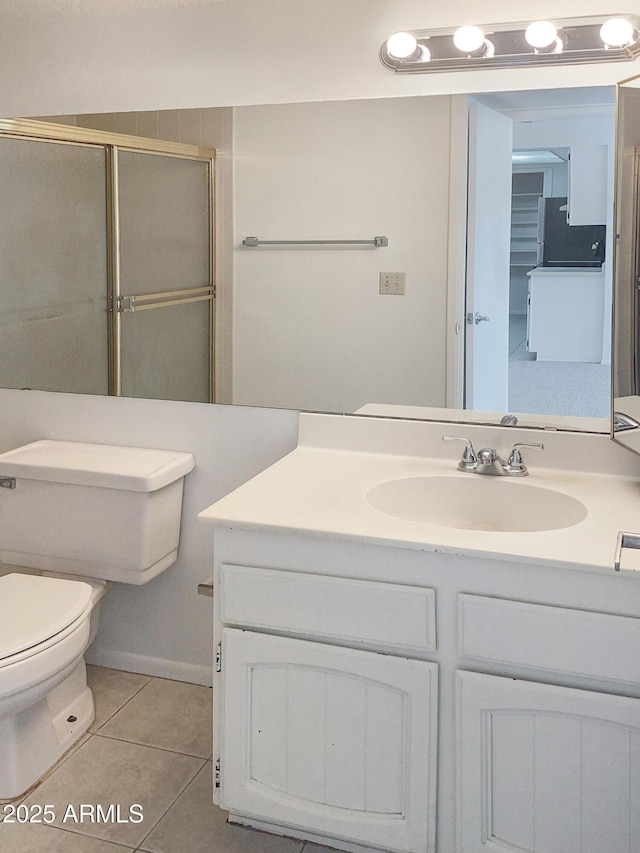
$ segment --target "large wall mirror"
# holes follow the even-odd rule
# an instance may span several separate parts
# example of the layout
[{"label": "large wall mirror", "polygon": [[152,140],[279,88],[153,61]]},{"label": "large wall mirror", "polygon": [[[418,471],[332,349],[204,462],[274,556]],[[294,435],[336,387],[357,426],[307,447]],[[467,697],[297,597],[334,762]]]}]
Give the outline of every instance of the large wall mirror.
[{"label": "large wall mirror", "polygon": [[[525,426],[609,432],[615,98],[613,86],[464,96],[409,97],[152,113],[53,117],[45,121],[99,133],[151,138],[217,149],[215,215],[207,197],[208,177],[175,160],[170,176],[159,176],[157,152],[121,163],[118,191],[131,207],[126,241],[137,263],[133,293],[153,294],[170,271],[172,257],[195,256],[195,272],[171,290],[211,286],[208,275],[215,268],[216,308],[208,316],[206,307],[186,305],[183,313],[201,311],[199,335],[214,323],[214,402],[324,411],[498,423],[509,411]],[[37,155],[38,170],[48,194],[46,204],[34,202],[38,215],[5,220],[3,241],[13,248],[9,311],[3,309],[3,340],[16,341],[16,314],[33,306],[42,281],[50,278],[53,260],[61,268],[58,285],[47,285],[71,305],[82,304],[74,291],[93,274],[98,283],[82,305],[96,328],[72,326],[78,350],[65,358],[82,382],[92,368],[102,382],[108,368],[88,364],[81,341],[104,342],[99,313],[104,311],[105,262],[114,248],[97,237],[100,228],[114,228],[103,205],[68,199],[68,190],[91,194],[88,185],[114,181],[103,161],[85,166],[54,176],[46,157]],[[134,364],[144,365],[146,381],[119,389],[124,395],[193,400],[207,400],[208,386],[197,392],[182,374],[163,384],[197,333],[164,308],[144,314],[146,328],[154,316],[166,318],[140,345],[131,343]],[[77,390],[53,363],[59,307],[38,309],[40,328],[54,332],[30,338],[31,377],[22,358],[13,385],[11,371],[4,373],[2,384],[48,390]],[[35,268],[33,247],[24,252],[25,272],[18,272],[15,247],[22,245],[30,223],[56,247],[44,256],[50,273]],[[154,245],[148,227],[161,207],[174,226]],[[95,250],[77,260],[71,227],[81,230]],[[182,197],[190,192],[201,206],[201,219],[181,210]],[[187,361],[187,374],[199,364],[209,367],[207,352],[196,349]],[[209,257],[203,231],[215,223],[215,251]],[[14,176],[16,167],[2,153],[0,167]],[[89,162],[96,152],[75,142]],[[257,237],[262,246],[243,245],[246,237]]]}]

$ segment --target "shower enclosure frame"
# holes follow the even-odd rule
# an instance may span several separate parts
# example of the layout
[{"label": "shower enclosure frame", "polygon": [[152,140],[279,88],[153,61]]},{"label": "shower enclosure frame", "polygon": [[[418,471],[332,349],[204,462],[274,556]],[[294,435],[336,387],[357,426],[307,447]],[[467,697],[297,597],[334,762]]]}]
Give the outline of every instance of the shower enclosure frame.
[{"label": "shower enclosure frame", "polygon": [[[106,230],[107,266],[106,270],[107,286],[108,394],[112,396],[122,396],[122,314],[167,307],[198,301],[209,301],[208,383],[210,404],[215,402],[215,303],[216,297],[215,262],[215,149],[187,144],[28,119],[0,119],[0,138],[27,139],[33,141],[102,148],[105,152],[106,178],[105,194],[107,217]],[[199,287],[180,290],[152,292],[129,296],[121,292],[120,265],[120,231],[118,170],[120,152],[164,156],[208,163],[208,260],[209,272],[208,281]]]}]

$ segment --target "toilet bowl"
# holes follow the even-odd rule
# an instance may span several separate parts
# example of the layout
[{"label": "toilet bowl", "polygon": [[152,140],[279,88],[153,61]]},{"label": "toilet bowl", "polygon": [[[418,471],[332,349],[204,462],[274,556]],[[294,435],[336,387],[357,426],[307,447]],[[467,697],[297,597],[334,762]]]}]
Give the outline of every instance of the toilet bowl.
[{"label": "toilet bowl", "polygon": [[92,613],[104,590],[103,585],[31,575],[12,573],[0,578],[0,799],[11,799],[23,793],[87,730],[94,717],[93,697],[86,684],[86,674],[83,656],[90,640]]},{"label": "toilet bowl", "polygon": [[[183,478],[195,465],[192,454],[43,440],[0,455],[0,477],[13,483],[11,489],[0,488],[0,562],[18,568],[0,576],[0,802],[15,799],[29,790],[88,729],[94,718],[94,701],[86,680],[84,653],[96,633],[99,603],[110,581],[143,584],[175,562],[179,540]],[[30,573],[20,573],[20,567],[29,567]]]}]

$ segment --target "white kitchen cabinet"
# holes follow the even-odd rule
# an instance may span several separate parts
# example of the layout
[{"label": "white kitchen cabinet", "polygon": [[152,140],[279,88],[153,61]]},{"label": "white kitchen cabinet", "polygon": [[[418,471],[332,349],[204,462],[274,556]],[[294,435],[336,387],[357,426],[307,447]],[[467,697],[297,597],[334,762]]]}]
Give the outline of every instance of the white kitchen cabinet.
[{"label": "white kitchen cabinet", "polygon": [[509,678],[460,671],[458,677],[459,753],[458,805],[459,811],[458,853],[506,853],[516,850],[536,853],[624,853],[640,850],[640,699]]},{"label": "white kitchen cabinet", "polygon": [[604,274],[601,268],[589,269],[538,267],[529,272],[529,292],[527,314],[527,351],[537,353],[537,361],[593,362],[601,364],[603,355],[602,347],[605,311],[604,302]]},{"label": "white kitchen cabinet", "polygon": [[422,852],[435,850],[435,768],[437,701],[437,668],[435,664],[236,629],[224,629],[222,642],[225,719],[221,765],[223,806],[271,821],[303,826],[335,837],[394,850]]},{"label": "white kitchen cabinet", "polygon": [[569,161],[568,221],[571,226],[586,225],[606,225],[608,208],[608,145],[571,146]]}]

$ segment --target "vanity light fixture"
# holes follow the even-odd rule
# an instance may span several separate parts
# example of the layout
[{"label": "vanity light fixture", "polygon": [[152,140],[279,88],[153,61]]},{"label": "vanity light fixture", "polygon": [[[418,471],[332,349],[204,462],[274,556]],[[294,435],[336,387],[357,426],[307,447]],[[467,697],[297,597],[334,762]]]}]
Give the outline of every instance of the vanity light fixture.
[{"label": "vanity light fixture", "polygon": [[419,45],[415,37],[409,33],[403,32],[399,32],[390,37],[386,43],[386,47],[389,55],[396,59],[411,59],[417,61],[428,61],[430,58],[430,52],[426,45],[422,44]]},{"label": "vanity light fixture", "polygon": [[628,19],[618,17],[607,20],[602,26],[600,30],[600,36],[606,48],[619,48],[628,46],[638,39],[638,31]]},{"label": "vanity light fixture", "polygon": [[485,56],[489,54],[493,56],[493,45],[486,39],[483,30],[476,26],[462,26],[453,35],[453,42],[456,48],[463,53],[469,55]]},{"label": "vanity light fixture", "polygon": [[558,29],[554,23],[547,21],[535,21],[528,26],[525,31],[525,41],[534,48],[535,52],[561,52],[563,48],[564,44],[562,40],[558,35]]},{"label": "vanity light fixture", "polygon": [[454,29],[420,30],[402,32],[391,36],[381,48],[380,56],[384,65],[398,73],[425,73],[442,71],[475,70],[484,68],[527,67],[574,63],[586,63],[633,60],[640,55],[640,18],[630,15],[575,18],[480,26],[467,25]]}]

